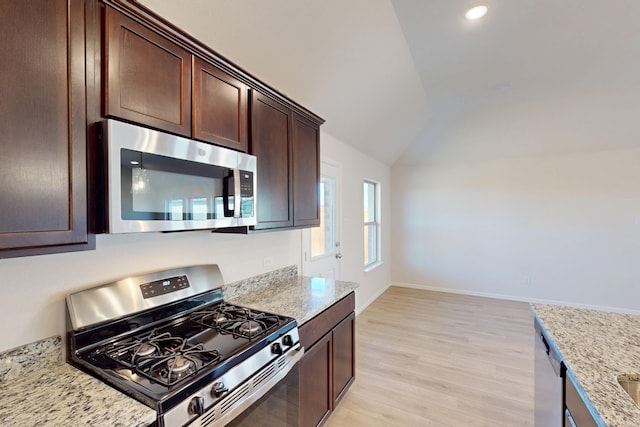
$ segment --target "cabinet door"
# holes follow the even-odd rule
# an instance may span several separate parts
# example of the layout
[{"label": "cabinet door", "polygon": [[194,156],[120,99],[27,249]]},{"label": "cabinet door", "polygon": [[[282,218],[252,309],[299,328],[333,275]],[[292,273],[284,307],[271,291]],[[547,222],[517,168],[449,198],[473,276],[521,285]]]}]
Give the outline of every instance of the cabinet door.
[{"label": "cabinet door", "polygon": [[315,226],[320,224],[319,203],[320,160],[319,152],[319,125],[294,114],[292,147],[293,157],[292,168],[293,174],[294,226]]},{"label": "cabinet door", "polygon": [[4,34],[0,47],[1,80],[0,85],[0,127],[2,134],[0,142],[0,257],[50,252],[23,248],[51,248],[62,245],[68,250],[88,249],[86,177],[86,129],[84,4],[82,0],[34,0],[30,1],[2,1],[0,7],[0,25]]},{"label": "cabinet door", "polygon": [[355,378],[355,314],[351,313],[348,317],[338,324],[333,330],[333,390],[332,394],[334,406],[335,407]]},{"label": "cabinet door", "polygon": [[331,360],[332,352],[332,346],[331,333],[328,333],[306,352],[300,362],[300,406],[299,410],[300,422],[300,427],[315,427],[322,423],[328,416],[332,408],[331,387],[331,376],[332,364]]},{"label": "cabinet door", "polygon": [[257,92],[252,92],[251,101],[251,153],[257,157],[257,222],[256,229],[266,229],[293,226],[292,182],[291,163],[291,151],[292,113],[288,108]]},{"label": "cabinet door", "polygon": [[248,150],[248,87],[244,84],[221,70],[199,58],[194,56],[193,63],[193,93],[192,97],[193,137],[208,142],[245,152]]},{"label": "cabinet door", "polygon": [[106,55],[105,114],[185,136],[191,136],[191,55],[183,49],[115,10],[107,6],[106,11]]}]

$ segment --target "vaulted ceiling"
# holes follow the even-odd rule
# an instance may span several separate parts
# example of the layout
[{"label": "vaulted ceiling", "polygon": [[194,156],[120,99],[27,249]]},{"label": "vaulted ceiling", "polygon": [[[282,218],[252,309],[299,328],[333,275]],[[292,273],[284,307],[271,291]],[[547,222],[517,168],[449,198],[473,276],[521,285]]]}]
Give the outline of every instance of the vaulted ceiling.
[{"label": "vaulted ceiling", "polygon": [[389,165],[490,160],[497,157],[519,157],[626,148],[640,146],[640,86],[636,81],[640,73],[640,38],[635,21],[640,14],[639,0],[486,0],[490,12],[480,21],[465,21],[463,12],[478,1],[458,0],[192,0],[145,0],[141,2],[245,69],[326,119],[324,131]]}]

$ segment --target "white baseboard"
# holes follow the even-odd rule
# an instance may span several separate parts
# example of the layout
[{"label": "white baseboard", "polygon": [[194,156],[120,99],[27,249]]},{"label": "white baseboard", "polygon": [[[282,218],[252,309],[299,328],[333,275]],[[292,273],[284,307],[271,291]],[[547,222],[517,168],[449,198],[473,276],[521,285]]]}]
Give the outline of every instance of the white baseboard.
[{"label": "white baseboard", "polygon": [[370,299],[363,303],[358,305],[355,310],[356,314],[356,316],[360,314],[363,311],[381,295],[391,286],[392,286],[392,283],[388,283],[388,284],[371,297]]},{"label": "white baseboard", "polygon": [[392,282],[390,286],[394,286],[439,292],[457,294],[467,295],[522,302],[546,304],[557,305],[575,308],[580,308],[626,314],[640,315],[640,310],[629,309],[625,308],[583,304],[564,301],[522,297],[510,295],[482,292],[451,288],[442,287],[430,285],[422,285],[398,282]]}]

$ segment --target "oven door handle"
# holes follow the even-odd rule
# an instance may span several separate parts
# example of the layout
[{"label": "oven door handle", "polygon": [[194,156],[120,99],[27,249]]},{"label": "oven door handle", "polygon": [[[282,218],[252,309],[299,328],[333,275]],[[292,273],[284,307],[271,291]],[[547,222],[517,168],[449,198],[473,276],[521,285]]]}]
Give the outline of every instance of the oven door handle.
[{"label": "oven door handle", "polygon": [[[265,372],[271,369],[272,366],[278,366],[282,358],[286,358],[286,365],[278,371],[272,374],[268,380],[262,380],[256,387],[251,389],[246,395],[239,398],[235,396],[233,392],[220,401],[212,408],[200,417],[194,421],[193,426],[199,426],[204,425],[200,422],[205,419],[209,420],[213,418],[214,422],[206,422],[206,427],[214,427],[223,426],[231,421],[263,396],[283,379],[284,379],[304,355],[304,348],[301,346],[297,348],[292,348],[279,358],[273,361],[267,366],[254,375],[249,381],[261,376]],[[237,398],[237,402],[227,406],[231,402]],[[225,408],[223,413],[221,408]]]}]

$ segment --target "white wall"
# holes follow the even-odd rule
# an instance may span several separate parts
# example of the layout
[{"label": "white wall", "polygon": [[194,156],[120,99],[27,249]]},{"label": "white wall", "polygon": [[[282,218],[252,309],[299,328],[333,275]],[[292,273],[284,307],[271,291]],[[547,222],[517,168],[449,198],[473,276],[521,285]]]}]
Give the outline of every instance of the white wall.
[{"label": "white wall", "polygon": [[[390,167],[359,151],[328,134],[324,131],[321,136],[321,155],[323,159],[340,164],[342,180],[342,238],[341,245],[343,257],[341,267],[341,280],[360,282],[360,287],[356,292],[356,310],[358,314],[390,285],[391,271],[390,243],[391,197],[391,186]],[[363,182],[365,178],[375,180],[381,184],[381,255],[383,263],[372,271],[364,272],[364,235],[363,212]]]},{"label": "white wall", "polygon": [[[143,272],[201,263],[218,263],[226,282],[231,282],[294,264],[300,269],[301,253],[301,230],[294,230],[243,235],[218,234],[202,231],[170,234],[152,233],[121,235],[97,235],[97,249],[92,251],[36,256],[0,260],[0,274],[2,285],[0,304],[0,320],[5,326],[0,337],[0,351],[5,350],[54,335],[65,335],[65,309],[64,297],[70,292]],[[324,132],[321,137],[322,156],[337,160],[341,164],[343,180],[343,210],[344,217],[342,279],[362,283],[357,293],[357,307],[359,311],[390,284],[388,221],[390,217],[389,206],[390,172],[388,167],[346,145]],[[372,272],[363,273],[362,181],[365,177],[380,181],[382,185],[383,215],[382,239],[384,264]],[[272,265],[263,268],[263,258],[273,257]]]},{"label": "white wall", "polygon": [[424,115],[428,114],[427,100],[393,7],[389,0],[332,0],[310,1],[272,0],[191,0],[184,2],[173,0],[141,0],[143,4],[268,84],[325,119],[324,130],[390,165],[422,128]]},{"label": "white wall", "polygon": [[640,312],[640,148],[609,151],[486,161],[470,164],[446,164],[409,167],[395,166],[392,170],[393,219],[392,234],[392,281],[452,291],[500,296],[526,300],[546,300]]},{"label": "white wall", "polygon": [[[216,263],[220,266],[225,282],[231,282],[294,264],[300,265],[300,231],[284,231],[245,235],[216,234],[205,231],[171,234],[154,233],[123,235],[97,235],[97,250],[92,251],[7,259],[0,259],[0,274],[2,285],[0,304],[0,321],[4,325],[0,340],[0,351],[8,349],[54,335],[65,335],[65,309],[64,298],[67,293],[138,273],[193,264]],[[262,267],[264,256],[273,257],[273,264],[267,268]]]}]

